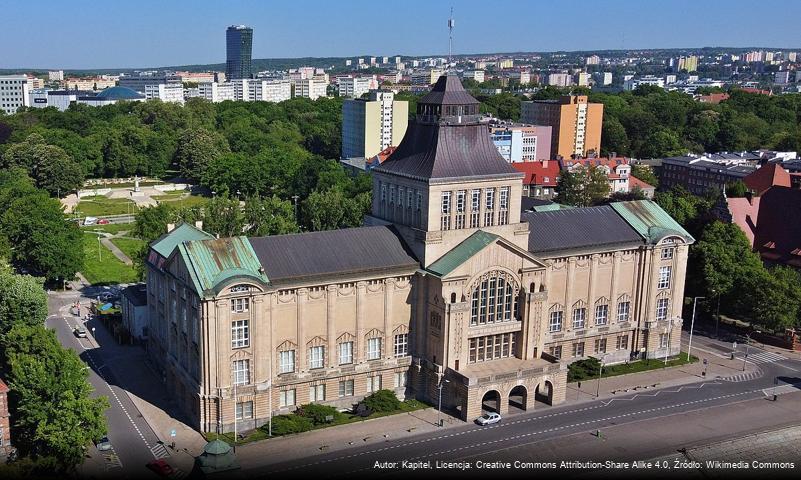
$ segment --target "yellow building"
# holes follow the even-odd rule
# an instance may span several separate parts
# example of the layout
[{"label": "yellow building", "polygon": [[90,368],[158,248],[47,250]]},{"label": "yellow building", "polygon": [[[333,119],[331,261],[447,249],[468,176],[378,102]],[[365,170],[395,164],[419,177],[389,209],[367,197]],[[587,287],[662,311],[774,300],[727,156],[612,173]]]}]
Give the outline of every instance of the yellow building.
[{"label": "yellow building", "polygon": [[369,158],[374,156],[390,146],[397,146],[404,137],[408,123],[408,101],[396,101],[392,92],[380,90],[372,90],[368,99],[345,100],[342,109],[342,158]]},{"label": "yellow building", "polygon": [[563,96],[556,100],[540,100],[521,103],[521,122],[530,124],[552,126],[551,148],[551,159],[561,158],[585,157],[592,153],[600,154],[603,113],[603,104],[597,103],[589,103],[587,96],[581,95]]},{"label": "yellow building", "polygon": [[443,409],[466,421],[486,410],[507,411],[533,408],[536,401],[554,405],[565,400],[567,364],[592,355],[607,364],[678,354],[688,245],[694,240],[652,201],[633,201],[595,207],[533,213],[521,211],[522,175],[500,156],[479,117],[479,103],[464,90],[455,76],[446,76],[417,104],[417,116],[395,153],[373,171],[372,209],[364,227],[278,236],[218,238],[184,223],[151,244],[147,260],[148,351],[169,392],[195,429],[207,431],[255,428],[310,401],[346,409],[378,389],[392,390],[400,398],[416,398],[436,404],[440,395]]}]

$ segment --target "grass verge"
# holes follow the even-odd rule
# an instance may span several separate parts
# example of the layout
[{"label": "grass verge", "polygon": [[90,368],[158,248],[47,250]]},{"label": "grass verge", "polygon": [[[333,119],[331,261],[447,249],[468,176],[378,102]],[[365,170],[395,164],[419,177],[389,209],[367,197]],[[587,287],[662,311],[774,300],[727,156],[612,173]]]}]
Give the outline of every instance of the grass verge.
[{"label": "grass verge", "polygon": [[83,197],[75,209],[79,212],[82,217],[90,216],[99,217],[112,215],[135,214],[137,210],[136,204],[131,200],[123,198],[113,199],[102,196]]},{"label": "grass verge", "polygon": [[85,257],[84,262],[84,266],[81,270],[81,272],[91,284],[111,284],[135,282],[137,280],[136,273],[133,267],[127,265],[115,257],[111,251],[98,242],[98,237],[95,233],[84,232],[83,244]]},{"label": "grass verge", "polygon": [[136,238],[123,237],[119,238],[115,238],[111,239],[111,242],[126,254],[132,261],[134,260],[145,243],[144,241]]},{"label": "grass verge", "polygon": [[[648,359],[613,365],[604,366],[602,370],[603,377],[615,376],[636,373],[664,368],[674,367],[697,362],[699,358],[695,356],[691,356],[689,361],[687,361],[687,352],[682,352],[676,357],[668,358],[667,364],[663,359]],[[574,362],[568,366],[568,382],[574,382],[588,380],[598,378],[598,373],[600,366],[600,362],[594,356],[587,359]]]}]

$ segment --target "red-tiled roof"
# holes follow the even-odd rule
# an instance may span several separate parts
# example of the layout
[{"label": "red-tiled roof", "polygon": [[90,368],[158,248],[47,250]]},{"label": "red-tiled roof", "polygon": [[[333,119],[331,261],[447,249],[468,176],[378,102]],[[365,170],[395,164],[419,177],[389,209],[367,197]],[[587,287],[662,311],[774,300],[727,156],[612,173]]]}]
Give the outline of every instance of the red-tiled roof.
[{"label": "red-tiled roof", "polygon": [[396,149],[398,147],[394,146],[389,146],[380,152],[375,156],[379,159],[379,163],[383,163]]},{"label": "red-tiled roof", "polygon": [[524,184],[529,185],[556,186],[560,171],[560,166],[558,161],[552,160],[546,160],[542,161],[536,161],[512,163],[512,165],[517,171],[525,174],[523,181]]},{"label": "red-tiled roof", "polygon": [[773,186],[779,186],[790,187],[791,183],[790,176],[784,168],[777,163],[768,163],[745,177],[743,180],[747,187],[752,190],[758,195],[760,195]]},{"label": "red-tiled roof", "polygon": [[761,94],[765,95],[772,96],[772,91],[768,90],[763,90],[755,88],[747,87],[745,88],[741,88],[741,90],[748,93]]},{"label": "red-tiled roof", "polygon": [[752,246],[754,245],[754,237],[758,222],[758,217],[760,201],[760,197],[752,197],[751,201],[744,197],[738,198],[727,198],[727,202],[729,210],[732,216],[732,223],[736,224],[745,234]]},{"label": "red-tiled roof", "polygon": [[730,95],[727,93],[712,93],[708,95],[701,95],[698,100],[703,103],[717,104],[728,99]]},{"label": "red-tiled roof", "polygon": [[655,187],[637,178],[630,174],[629,179],[629,188],[632,189],[635,187],[638,187],[643,190],[651,190],[655,188]]},{"label": "red-tiled roof", "polygon": [[613,157],[609,158],[605,157],[600,157],[598,158],[580,158],[576,159],[568,158],[562,160],[562,163],[566,168],[575,166],[580,164],[587,166],[591,165],[598,166],[608,166],[613,172],[617,166],[629,164],[629,159],[625,157]]},{"label": "red-tiled roof", "polygon": [[0,379],[0,394],[7,393],[9,392],[9,390],[8,386],[4,383],[2,379]]}]

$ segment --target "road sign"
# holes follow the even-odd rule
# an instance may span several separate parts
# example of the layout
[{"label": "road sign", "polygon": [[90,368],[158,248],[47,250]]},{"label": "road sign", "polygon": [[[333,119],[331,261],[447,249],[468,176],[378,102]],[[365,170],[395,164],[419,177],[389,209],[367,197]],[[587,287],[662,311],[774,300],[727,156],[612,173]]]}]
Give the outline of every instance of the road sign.
[{"label": "road sign", "polygon": [[170,432],[170,436],[172,437],[176,437],[176,430],[174,429],[173,428]]}]

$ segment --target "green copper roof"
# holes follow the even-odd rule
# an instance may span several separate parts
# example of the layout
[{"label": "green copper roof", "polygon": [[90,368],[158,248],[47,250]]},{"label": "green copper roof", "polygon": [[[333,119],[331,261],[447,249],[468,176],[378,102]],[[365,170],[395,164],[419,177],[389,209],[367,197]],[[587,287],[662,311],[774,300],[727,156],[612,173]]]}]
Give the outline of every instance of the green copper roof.
[{"label": "green copper roof", "polygon": [[210,234],[205,232],[187,223],[182,223],[171,231],[162,236],[151,244],[151,248],[165,258],[169,257],[176,246],[186,241],[209,239],[214,237]]},{"label": "green copper roof", "polygon": [[447,275],[484,248],[499,238],[498,236],[481,230],[479,230],[430,265],[427,270],[436,275],[441,277]]},{"label": "green copper roof", "polygon": [[616,202],[610,203],[611,207],[641,236],[650,244],[658,243],[663,238],[668,235],[675,235],[683,237],[687,242],[691,243],[695,241],[693,237],[668,214],[654,202],[649,200],[637,200],[639,201]]},{"label": "green copper roof", "polygon": [[229,238],[198,240],[182,243],[178,247],[190,273],[193,282],[198,293],[201,297],[218,293],[220,285],[232,279],[237,278],[247,279],[265,284],[268,283],[268,279],[250,243],[246,237],[233,237]]}]

